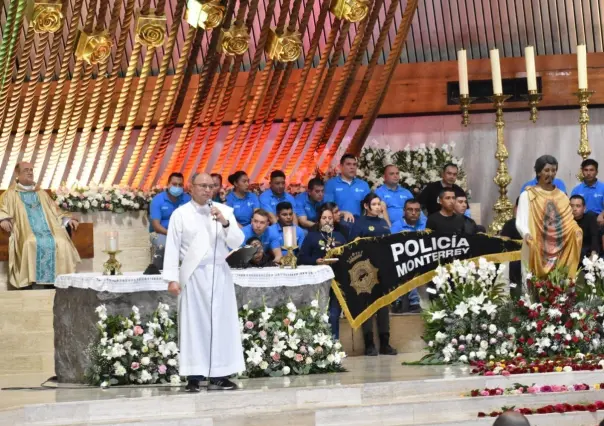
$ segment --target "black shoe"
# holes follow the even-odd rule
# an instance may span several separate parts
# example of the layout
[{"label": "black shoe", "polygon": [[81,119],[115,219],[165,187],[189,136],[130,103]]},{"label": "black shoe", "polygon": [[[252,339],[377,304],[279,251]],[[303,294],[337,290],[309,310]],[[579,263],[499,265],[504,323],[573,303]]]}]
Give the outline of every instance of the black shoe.
[{"label": "black shoe", "polygon": [[422,309],[420,305],[418,304],[412,304],[414,305],[410,305],[409,308],[408,313],[421,313],[422,311]]},{"label": "black shoe", "polygon": [[238,388],[237,385],[226,378],[210,378],[208,388],[208,390],[235,390]]},{"label": "black shoe", "polygon": [[375,346],[373,338],[373,332],[369,332],[364,334],[365,354],[365,356],[377,356],[378,354],[377,350]]},{"label": "black shoe", "polygon": [[380,339],[380,348],[379,353],[383,355],[397,355],[397,351],[389,345],[389,337],[390,337],[389,333],[383,333],[379,335]]},{"label": "black shoe", "polygon": [[191,379],[193,380],[188,380],[188,383],[185,389],[187,392],[196,393],[200,392],[200,384],[199,380]]},{"label": "black shoe", "polygon": [[378,352],[375,346],[375,345],[372,344],[372,345],[365,348],[365,356],[377,356],[378,354]]}]

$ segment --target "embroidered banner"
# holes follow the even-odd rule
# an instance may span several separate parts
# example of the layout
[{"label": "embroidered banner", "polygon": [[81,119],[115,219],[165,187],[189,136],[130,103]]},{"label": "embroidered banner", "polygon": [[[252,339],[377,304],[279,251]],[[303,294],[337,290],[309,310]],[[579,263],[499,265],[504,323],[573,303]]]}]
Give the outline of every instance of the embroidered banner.
[{"label": "embroidered banner", "polygon": [[332,265],[335,276],[332,287],[352,327],[357,328],[373,315],[381,307],[387,306],[403,295],[420,286],[430,282],[439,264],[447,264],[456,259],[477,259],[483,257],[490,261],[501,262],[520,260],[521,242],[513,240],[480,234],[471,236],[465,235],[446,235],[428,232],[411,233],[405,232],[383,237],[358,239],[344,246],[332,250],[329,256],[339,258],[338,262]]}]

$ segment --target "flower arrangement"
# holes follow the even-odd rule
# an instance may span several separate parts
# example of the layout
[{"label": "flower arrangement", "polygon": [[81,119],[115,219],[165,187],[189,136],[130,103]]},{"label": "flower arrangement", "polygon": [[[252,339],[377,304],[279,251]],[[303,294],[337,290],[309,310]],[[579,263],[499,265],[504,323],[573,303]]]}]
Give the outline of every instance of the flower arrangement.
[{"label": "flower arrangement", "polygon": [[525,385],[517,383],[512,387],[502,388],[501,387],[495,388],[473,389],[464,396],[471,397],[483,397],[507,395],[538,394],[541,393],[559,393],[570,392],[587,391],[591,389],[599,390],[604,388],[604,383],[599,383],[591,386],[587,384],[561,385]]},{"label": "flower arrangement", "polygon": [[597,401],[587,404],[572,404],[564,403],[552,405],[548,405],[537,408],[526,408],[502,407],[501,411],[493,411],[489,413],[481,412],[477,413],[479,418],[487,417],[497,417],[507,411],[516,411],[524,415],[545,414],[576,412],[584,411],[595,412],[600,410],[604,410],[604,401]]},{"label": "flower arrangement", "polygon": [[585,285],[579,289],[579,290],[585,299],[604,299],[604,259],[596,256],[591,257],[585,257],[582,262],[583,268]]},{"label": "flower arrangement", "polygon": [[298,308],[291,302],[284,306],[273,308],[266,307],[254,310],[245,305],[240,312],[240,324],[247,370],[244,375],[248,377],[298,375],[344,371],[341,362],[345,356],[340,342],[333,339],[326,312],[320,312],[318,300],[313,300],[309,306]]},{"label": "flower arrangement", "polygon": [[80,186],[76,185],[70,188],[63,186],[56,189],[52,195],[57,205],[62,209],[68,211],[86,213],[97,211],[108,211],[118,213],[122,213],[128,211],[146,211],[153,197],[163,190],[163,188],[155,188],[149,191],[138,190],[131,188],[116,186],[105,188],[93,184],[89,186]]},{"label": "flower arrangement", "polygon": [[398,166],[400,173],[400,184],[413,192],[419,192],[429,183],[440,179],[443,166],[448,163],[456,164],[459,169],[457,184],[467,191],[467,180],[465,171],[462,167],[463,159],[453,155],[454,142],[437,147],[434,143],[426,147],[423,143],[416,149],[411,149],[408,144],[403,150],[394,152],[389,147],[381,148],[368,146],[364,147],[359,158],[357,176],[368,181],[369,185],[373,188],[383,184],[383,175],[385,167],[390,164]]},{"label": "flower arrangement", "polygon": [[181,380],[178,371],[178,361],[177,330],[175,322],[175,314],[171,315],[169,306],[160,302],[157,308],[146,322],[141,320],[139,309],[134,305],[128,317],[117,315],[108,316],[106,307],[102,305],[95,309],[99,319],[97,323],[98,339],[89,348],[91,365],[86,373],[87,380],[91,384],[106,387],[113,385],[169,383],[173,385],[181,385]]},{"label": "flower arrangement", "polygon": [[456,362],[468,363],[477,360],[483,360],[515,353],[514,335],[516,331],[511,327],[501,327],[496,321],[498,309],[504,301],[503,294],[504,285],[498,279],[504,271],[503,264],[498,267],[480,257],[478,264],[471,261],[456,261],[446,266],[439,266],[433,279],[438,296],[433,302],[431,308],[423,313],[426,334],[422,338],[427,342],[429,354],[422,359],[423,363]]},{"label": "flower arrangement", "polygon": [[522,374],[543,373],[581,371],[592,371],[604,369],[604,355],[587,354],[587,355],[579,353],[573,357],[567,357],[559,356],[550,358],[528,359],[518,356],[512,359],[499,361],[498,362],[492,361],[487,362],[481,361],[474,363],[473,374],[489,376],[499,375],[506,376],[517,374]]}]

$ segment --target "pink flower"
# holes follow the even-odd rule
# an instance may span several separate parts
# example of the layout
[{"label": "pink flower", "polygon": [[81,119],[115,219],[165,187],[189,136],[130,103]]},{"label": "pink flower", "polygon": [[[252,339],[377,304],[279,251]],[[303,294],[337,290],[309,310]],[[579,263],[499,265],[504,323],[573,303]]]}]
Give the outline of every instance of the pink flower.
[{"label": "pink flower", "polygon": [[551,388],[553,392],[562,392],[563,390],[563,386],[557,385],[552,385]]},{"label": "pink flower", "polygon": [[302,354],[296,354],[295,356],[295,360],[298,362],[302,362],[304,358]]},{"label": "pink flower", "polygon": [[532,387],[528,387],[527,392],[531,394],[534,394],[539,392],[539,388],[536,386],[530,386]]},{"label": "pink flower", "polygon": [[485,374],[485,376],[494,376],[494,373],[491,371],[487,371]]},{"label": "pink flower", "polygon": [[458,351],[464,351],[465,349],[465,345],[459,345],[458,349],[460,350]]},{"label": "pink flower", "polygon": [[307,353],[307,348],[304,346],[300,346],[299,351],[304,354],[305,353]]},{"label": "pink flower", "polygon": [[140,368],[140,364],[137,362],[132,362],[131,367],[132,370],[138,370]]},{"label": "pink flower", "polygon": [[166,373],[167,369],[166,365],[162,364],[158,367],[158,371],[160,375],[161,373],[162,375]]},{"label": "pink flower", "polygon": [[506,377],[510,376],[510,372],[506,370],[503,370],[501,374],[502,374],[502,376]]},{"label": "pink flower", "polygon": [[259,334],[260,338],[264,339],[262,340],[266,339],[267,335],[267,332],[264,330],[260,331]]},{"label": "pink flower", "polygon": [[480,392],[480,395],[483,396],[488,396],[490,395],[489,392],[490,391],[484,390]]},{"label": "pink flower", "polygon": [[289,326],[290,322],[291,321],[287,318],[286,317],[283,321],[283,322],[285,326]]},{"label": "pink flower", "polygon": [[495,394],[498,395],[502,395],[503,393],[502,389],[498,389],[500,388],[496,389]]},{"label": "pink flower", "polygon": [[249,321],[248,320],[245,324],[245,326],[246,328],[252,330],[254,326],[253,322]]},{"label": "pink flower", "polygon": [[133,328],[134,335],[142,335],[144,332],[143,328],[141,326],[137,325]]},{"label": "pink flower", "polygon": [[277,362],[280,360],[280,354],[276,352],[272,355],[272,359]]}]

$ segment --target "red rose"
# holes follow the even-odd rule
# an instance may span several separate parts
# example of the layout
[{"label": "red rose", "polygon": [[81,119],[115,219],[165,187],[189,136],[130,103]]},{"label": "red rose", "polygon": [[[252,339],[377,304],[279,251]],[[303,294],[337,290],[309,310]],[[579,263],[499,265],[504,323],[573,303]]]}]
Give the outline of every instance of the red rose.
[{"label": "red rose", "polygon": [[598,410],[600,410],[604,409],[604,401],[595,401],[594,403],[596,406]]},{"label": "red rose", "polygon": [[534,340],[531,338],[530,337],[527,341],[527,343],[529,346],[534,344]]},{"label": "red rose", "polygon": [[573,319],[569,319],[565,324],[565,327],[568,328],[572,328],[573,323],[572,320]]},{"label": "red rose", "polygon": [[476,389],[471,391],[471,396],[473,397],[477,397],[479,395],[479,391]]},{"label": "red rose", "polygon": [[554,407],[555,411],[559,413],[564,413],[565,411],[565,409],[563,405],[561,404],[556,404]]},{"label": "red rose", "polygon": [[523,300],[519,300],[518,302],[518,306],[522,307],[525,306],[525,302]]},{"label": "red rose", "polygon": [[580,404],[576,404],[572,406],[572,407],[574,411],[586,411],[586,407]]},{"label": "red rose", "polygon": [[478,415],[479,418],[483,418],[486,417],[486,413],[482,412],[479,412]]},{"label": "red rose", "polygon": [[587,407],[586,407],[588,411],[592,412],[596,412],[598,409],[596,405],[594,404],[588,404]]},{"label": "red rose", "polygon": [[576,335],[572,337],[572,341],[575,343],[576,343],[580,340],[579,339]]}]

